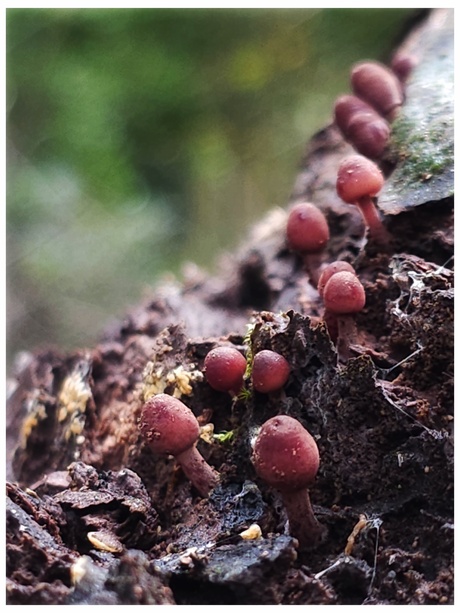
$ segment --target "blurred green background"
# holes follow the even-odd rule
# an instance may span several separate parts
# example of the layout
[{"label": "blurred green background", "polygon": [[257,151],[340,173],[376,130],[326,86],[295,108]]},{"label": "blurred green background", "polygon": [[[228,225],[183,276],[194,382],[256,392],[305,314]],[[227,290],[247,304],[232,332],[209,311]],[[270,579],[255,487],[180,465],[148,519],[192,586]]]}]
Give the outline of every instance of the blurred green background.
[{"label": "blurred green background", "polygon": [[273,206],[286,204],[306,141],[330,120],[334,97],[349,90],[348,76],[351,63],[366,58],[387,59],[413,10],[379,9],[36,9],[8,9],[7,16],[7,339],[9,360],[17,350],[52,344],[68,349],[93,344],[109,321],[137,302],[166,270],[178,275],[184,261],[191,260],[211,271],[218,254],[239,244],[249,224]]}]

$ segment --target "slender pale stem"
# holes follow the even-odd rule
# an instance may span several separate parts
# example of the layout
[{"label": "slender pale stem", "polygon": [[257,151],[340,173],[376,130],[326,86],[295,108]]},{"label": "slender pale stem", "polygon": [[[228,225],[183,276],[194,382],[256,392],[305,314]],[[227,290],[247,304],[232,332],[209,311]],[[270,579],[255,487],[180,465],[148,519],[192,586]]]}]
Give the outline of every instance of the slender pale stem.
[{"label": "slender pale stem", "polygon": [[350,356],[350,345],[355,342],[357,334],[357,329],[355,319],[353,314],[345,314],[343,315],[338,315],[337,318],[338,333],[336,346],[339,359],[342,362],[346,362]]},{"label": "slender pale stem", "polygon": [[369,231],[370,237],[376,242],[383,246],[389,245],[389,235],[381,220],[377,209],[373,202],[371,197],[367,196],[360,199],[357,204],[359,207]]},{"label": "slender pale stem", "polygon": [[326,309],[323,315],[323,320],[327,327],[330,338],[333,343],[337,343],[338,333],[338,328],[337,315]]},{"label": "slender pale stem", "polygon": [[191,448],[176,456],[176,460],[180,465],[183,471],[193,485],[203,497],[207,497],[212,489],[219,483],[219,474],[206,462],[197,449],[194,444]]},{"label": "slender pale stem", "polygon": [[310,500],[309,493],[307,489],[292,491],[282,491],[281,493],[289,521],[289,531],[291,535],[298,540],[300,549],[310,549],[314,547],[321,541],[325,528],[319,523],[314,515]]},{"label": "slender pale stem", "polygon": [[312,284],[316,289],[319,279],[321,272],[321,266],[323,258],[323,252],[316,252],[314,253],[306,253],[303,258],[304,266]]}]

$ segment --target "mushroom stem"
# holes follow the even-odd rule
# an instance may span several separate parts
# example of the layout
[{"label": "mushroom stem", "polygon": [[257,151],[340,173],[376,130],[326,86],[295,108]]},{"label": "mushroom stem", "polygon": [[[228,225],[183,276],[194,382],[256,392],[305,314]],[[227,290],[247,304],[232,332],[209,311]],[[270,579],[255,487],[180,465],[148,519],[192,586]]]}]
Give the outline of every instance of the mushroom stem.
[{"label": "mushroom stem", "polygon": [[357,334],[357,329],[356,322],[353,315],[337,315],[337,328],[338,330],[336,348],[339,360],[340,362],[345,362],[349,359],[351,354],[350,349],[350,345],[355,341]]},{"label": "mushroom stem", "polygon": [[386,230],[381,221],[377,210],[372,199],[380,192],[384,184],[384,177],[378,166],[367,158],[361,155],[353,155],[344,159],[339,166],[336,186],[339,197],[346,202],[359,207],[373,240],[386,250],[391,244]]},{"label": "mushroom stem", "polygon": [[323,258],[323,253],[309,253],[304,255],[303,260],[304,267],[309,277],[311,283],[315,288],[317,287],[321,272],[321,266]]},{"label": "mushroom stem", "polygon": [[389,236],[380,218],[376,207],[373,202],[372,198],[369,196],[364,196],[358,200],[357,204],[363,216],[365,222],[369,229],[369,234],[375,242],[383,246],[389,245]]},{"label": "mushroom stem", "polygon": [[143,405],[140,420],[140,430],[147,443],[154,453],[173,455],[185,474],[202,496],[207,496],[211,490],[219,481],[218,473],[208,465],[197,449],[196,444],[200,434],[200,426],[193,412],[177,398],[162,393],[151,397]]},{"label": "mushroom stem", "polygon": [[313,483],[319,467],[319,452],[315,441],[311,434],[304,428],[298,420],[286,415],[278,415],[268,420],[262,425],[254,445],[252,459],[257,475],[271,486],[279,490],[287,512],[290,534],[298,540],[300,549],[306,549],[314,547],[320,540],[323,530],[314,517],[313,510],[310,502],[308,488]]},{"label": "mushroom stem", "polygon": [[323,319],[328,327],[331,340],[335,338],[339,360],[346,361],[350,354],[350,344],[355,338],[357,333],[353,316],[364,308],[366,298],[364,288],[354,272],[343,270],[331,275],[324,286],[322,295],[325,308]]},{"label": "mushroom stem", "polygon": [[203,497],[207,497],[212,489],[219,483],[219,474],[206,462],[197,449],[195,444],[175,457],[176,460],[180,465],[184,473],[198,491]]},{"label": "mushroom stem", "polygon": [[325,530],[315,517],[311,503],[309,493],[307,489],[290,491],[281,491],[281,495],[284,503],[289,521],[289,533],[299,541],[299,549],[303,550],[310,549],[316,546],[321,540]]},{"label": "mushroom stem", "polygon": [[326,326],[332,343],[336,344],[338,337],[338,326],[337,315],[325,309],[322,319]]},{"label": "mushroom stem", "polygon": [[320,209],[310,202],[300,202],[293,206],[290,211],[287,220],[286,233],[287,243],[290,248],[303,256],[303,263],[313,285],[317,286],[320,273],[319,270],[322,260],[321,254],[324,250],[330,237],[328,222],[325,216]]}]

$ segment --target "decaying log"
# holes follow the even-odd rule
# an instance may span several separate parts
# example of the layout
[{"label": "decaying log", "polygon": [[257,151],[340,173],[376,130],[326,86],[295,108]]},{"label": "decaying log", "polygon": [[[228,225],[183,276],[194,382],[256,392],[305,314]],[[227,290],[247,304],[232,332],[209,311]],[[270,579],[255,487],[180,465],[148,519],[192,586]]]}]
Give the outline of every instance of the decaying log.
[{"label": "decaying log", "polygon": [[[12,604],[440,604],[453,602],[453,176],[453,12],[437,9],[412,31],[401,48],[416,60],[401,113],[392,126],[392,142],[380,164],[387,177],[379,205],[394,243],[391,252],[382,253],[367,239],[359,212],[339,199],[334,188],[339,161],[353,149],[330,124],[309,143],[290,202],[306,198],[321,207],[328,220],[332,237],[322,261],[345,259],[353,264],[366,291],[366,307],[357,317],[359,335],[347,364],[340,364],[322,317],[323,305],[299,258],[287,248],[285,239],[286,209],[276,209],[256,226],[238,252],[226,258],[218,275],[211,278],[190,264],[182,282],[167,282],[152,290],[152,297],[107,331],[98,346],[67,354],[52,350],[18,355],[10,387],[7,416],[7,470],[9,478],[7,512],[7,600]],[[316,438],[322,462],[311,496],[316,515],[328,533],[323,542],[306,556],[285,532],[286,518],[277,494],[257,478],[250,459],[253,434],[265,420],[281,412],[298,418]],[[198,447],[209,463],[221,473],[221,482],[207,499],[200,498],[171,459],[154,455],[140,436],[138,421],[142,400],[159,391],[176,395],[192,409],[203,427]],[[231,344],[248,353],[270,348],[286,356],[292,369],[284,391],[264,396],[251,390],[236,399],[211,389],[203,377],[204,357],[217,344]],[[252,524],[258,524],[263,536],[251,540],[240,535]]]}]

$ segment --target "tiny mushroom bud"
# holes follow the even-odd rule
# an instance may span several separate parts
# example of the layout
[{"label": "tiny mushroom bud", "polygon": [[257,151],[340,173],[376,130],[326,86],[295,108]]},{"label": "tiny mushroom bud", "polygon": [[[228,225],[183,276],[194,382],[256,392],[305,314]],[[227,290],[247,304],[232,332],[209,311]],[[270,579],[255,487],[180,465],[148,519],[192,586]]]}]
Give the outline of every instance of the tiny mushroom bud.
[{"label": "tiny mushroom bud", "polygon": [[293,206],[289,212],[286,230],[286,236],[289,247],[293,250],[299,252],[303,255],[305,264],[313,282],[316,285],[318,278],[318,271],[319,267],[318,254],[325,248],[330,236],[328,223],[326,218],[320,209],[311,203],[305,202],[300,202]]},{"label": "tiny mushroom bud", "polygon": [[321,539],[324,530],[315,517],[310,501],[308,489],[313,483],[319,467],[319,453],[315,440],[299,421],[289,416],[280,415],[270,419],[263,424],[254,445],[252,459],[257,475],[269,485],[280,491],[289,521],[289,533],[298,540],[301,549],[307,549],[316,546]]},{"label": "tiny mushroom bud", "polygon": [[[339,272],[346,271],[356,275],[355,271],[351,264],[345,261],[334,261],[326,266],[322,272],[318,284],[318,292],[321,298],[323,297],[324,287],[331,277],[333,275]],[[327,311],[323,315],[323,320],[326,324],[331,340],[336,343],[338,336],[338,324],[336,315]]]},{"label": "tiny mushroom bud", "polygon": [[326,308],[332,312],[339,314],[357,313],[365,306],[365,293],[362,285],[354,272],[344,271],[340,271],[332,275],[325,285],[323,293],[323,298]]},{"label": "tiny mushroom bud", "polygon": [[302,202],[292,207],[289,213],[286,231],[287,238],[289,246],[294,250],[304,253],[315,253],[324,249],[329,239],[329,229],[327,221],[321,210],[312,203]]},{"label": "tiny mushroom bud", "polygon": [[364,288],[354,272],[342,271],[332,275],[326,283],[323,290],[323,300],[325,308],[324,320],[328,322],[336,318],[337,326],[337,350],[340,360],[345,361],[348,359],[350,352],[350,345],[354,340],[356,336],[356,324],[353,316],[363,309],[366,300]]},{"label": "tiny mushroom bud", "polygon": [[374,112],[360,112],[353,115],[348,125],[348,140],[359,153],[367,157],[374,159],[381,157],[389,141],[390,135],[390,128],[387,121]]},{"label": "tiny mushroom bud", "polygon": [[184,473],[202,496],[206,497],[213,488],[218,484],[219,478],[218,473],[208,464],[197,450],[196,445],[200,432],[200,426],[193,412],[178,399],[166,394],[158,394],[148,399],[143,405],[140,420],[140,429],[143,436],[154,453],[172,455],[180,465]]},{"label": "tiny mushroom bud", "polygon": [[334,109],[335,121],[338,127],[346,140],[350,142],[359,153],[368,157],[376,159],[381,156],[389,140],[390,132],[390,128],[388,122],[377,113],[374,108],[356,96],[350,95],[343,95],[337,99]]},{"label": "tiny mushroom bud", "polygon": [[351,73],[351,84],[355,95],[367,102],[376,110],[390,121],[395,118],[399,109],[403,102],[403,93],[401,83],[391,69],[377,62],[369,61],[359,63],[354,66]]},{"label": "tiny mushroom bud", "polygon": [[334,114],[335,122],[345,138],[348,138],[348,128],[350,120],[356,113],[374,111],[374,109],[360,98],[356,96],[346,94],[339,97],[336,101],[334,107]]},{"label": "tiny mushroom bud", "polygon": [[352,265],[345,261],[340,260],[332,262],[325,267],[322,272],[318,284],[318,292],[321,297],[323,296],[324,288],[327,282],[331,276],[339,272],[346,271],[356,274],[354,269]]},{"label": "tiny mushroom bud", "polygon": [[384,182],[383,176],[377,165],[366,157],[359,155],[353,155],[344,159],[339,166],[336,187],[339,197],[346,202],[358,206],[362,214],[370,235],[375,242],[382,246],[387,246],[389,242],[388,234],[380,219],[378,212],[372,200],[382,189]]},{"label": "tiny mushroom bud", "polygon": [[233,395],[237,395],[240,391],[243,385],[243,379],[246,369],[246,359],[236,348],[223,346],[212,349],[207,355],[204,362],[206,380],[212,388],[218,391],[229,392]]},{"label": "tiny mushroom bud", "polygon": [[282,355],[270,350],[262,350],[254,356],[253,364],[251,374],[253,386],[256,391],[264,393],[268,393],[276,391],[282,388],[288,380],[290,372],[290,367],[288,362]]},{"label": "tiny mushroom bud", "polygon": [[417,64],[417,60],[414,56],[404,52],[397,52],[394,56],[391,62],[391,68],[398,78],[404,86],[411,73]]}]

